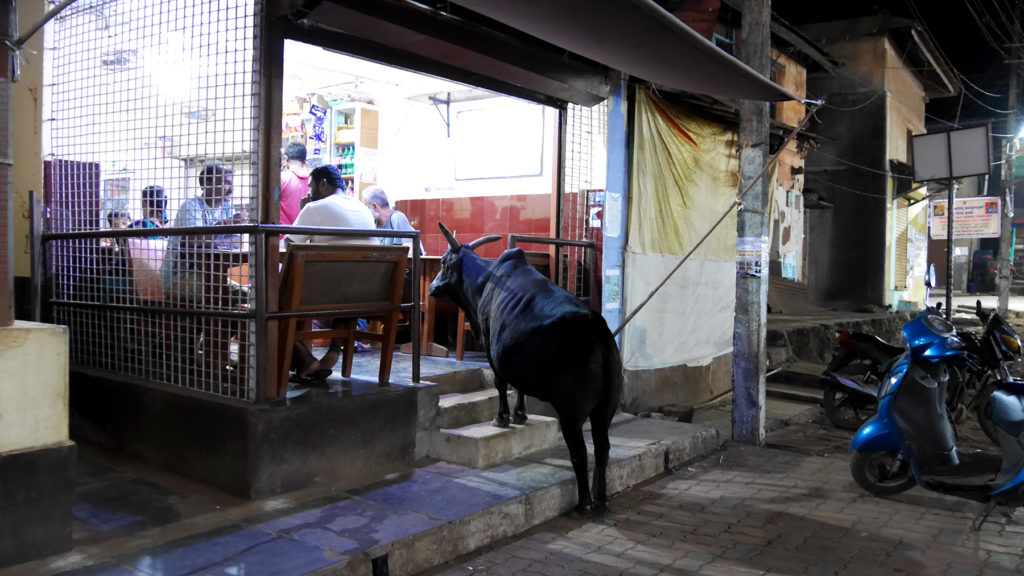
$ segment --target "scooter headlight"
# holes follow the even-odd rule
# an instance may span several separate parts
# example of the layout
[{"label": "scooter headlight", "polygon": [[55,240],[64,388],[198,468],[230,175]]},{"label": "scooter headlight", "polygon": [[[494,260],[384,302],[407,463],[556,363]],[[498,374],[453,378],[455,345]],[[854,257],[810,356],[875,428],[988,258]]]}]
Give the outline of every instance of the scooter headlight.
[{"label": "scooter headlight", "polygon": [[879,390],[878,397],[880,400],[892,393],[895,386],[905,374],[908,368],[907,364],[903,363],[899,363],[888,373]]}]

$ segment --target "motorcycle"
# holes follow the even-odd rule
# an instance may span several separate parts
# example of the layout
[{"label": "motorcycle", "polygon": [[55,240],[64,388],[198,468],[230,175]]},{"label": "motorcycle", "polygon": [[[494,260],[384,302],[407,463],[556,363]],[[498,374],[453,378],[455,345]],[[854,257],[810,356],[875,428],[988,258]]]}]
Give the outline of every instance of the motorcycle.
[{"label": "motorcycle", "polygon": [[[936,313],[924,313],[905,325],[902,331],[905,349],[882,382],[877,413],[859,429],[852,441],[851,473],[857,484],[874,495],[890,495],[900,493],[916,485],[938,492],[994,504],[1016,504],[1024,501],[1024,380],[1002,378],[996,383],[979,417],[990,422],[996,435],[1001,453],[996,459],[988,455],[961,457],[957,450],[955,429],[946,402],[947,386],[966,354],[964,342],[958,337],[952,323]],[[1007,348],[1020,350],[1020,340],[1015,336],[1012,344],[1001,336],[1008,332],[996,329],[1000,340]]]},{"label": "motorcycle", "polygon": [[877,336],[845,329],[838,329],[836,337],[838,351],[820,377],[823,393],[822,405],[827,416],[836,427],[849,430],[857,430],[876,410],[879,385],[895,360],[903,351],[902,347],[893,346]]},{"label": "motorcycle", "polygon": [[980,336],[964,332],[962,339],[970,352],[969,359],[971,371],[975,378],[977,392],[968,407],[973,409],[977,416],[982,430],[991,441],[998,442],[998,435],[990,418],[985,418],[984,413],[990,409],[989,399],[994,391],[998,389],[999,383],[1013,380],[1009,366],[1024,359],[1021,341],[1014,328],[996,312],[988,312],[983,309],[980,300],[976,302],[975,313],[985,328]]},{"label": "motorcycle", "polygon": [[[878,392],[881,382],[903,350],[875,336],[840,329],[837,338],[840,350],[821,377],[824,392],[822,404],[826,414],[835,426],[843,429],[856,430],[874,413],[878,403]],[[1012,326],[994,312],[986,312],[977,300],[975,313],[984,328],[980,335],[966,331],[959,332],[958,336],[964,344],[965,355],[952,366],[953,372],[946,400],[946,404],[957,423],[962,423],[968,412],[978,413],[983,430],[993,442],[997,442],[995,433],[986,420],[980,416],[997,381],[1010,379],[1008,364],[1022,360],[1020,350],[1011,348],[1018,337]],[[936,307],[926,309],[923,314],[941,314],[941,303]]]}]

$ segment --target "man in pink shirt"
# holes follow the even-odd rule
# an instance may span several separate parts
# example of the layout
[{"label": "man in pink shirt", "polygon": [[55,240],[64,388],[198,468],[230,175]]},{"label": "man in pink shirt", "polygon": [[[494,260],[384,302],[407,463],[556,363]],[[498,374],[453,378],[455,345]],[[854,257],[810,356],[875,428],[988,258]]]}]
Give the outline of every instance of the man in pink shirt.
[{"label": "man in pink shirt", "polygon": [[285,156],[287,160],[287,167],[281,172],[280,185],[280,198],[281,202],[280,215],[280,224],[285,225],[292,225],[301,210],[300,201],[306,195],[308,190],[309,172],[305,165],[307,152],[305,146],[299,142],[290,142],[285,149]]}]

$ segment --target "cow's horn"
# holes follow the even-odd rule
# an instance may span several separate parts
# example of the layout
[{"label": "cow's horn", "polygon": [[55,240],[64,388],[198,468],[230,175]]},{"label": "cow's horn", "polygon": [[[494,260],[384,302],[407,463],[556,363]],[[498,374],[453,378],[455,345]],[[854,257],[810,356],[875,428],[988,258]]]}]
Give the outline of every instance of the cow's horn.
[{"label": "cow's horn", "polygon": [[474,250],[480,246],[493,242],[498,241],[502,239],[502,237],[498,235],[491,235],[474,240],[467,246],[472,250]]},{"label": "cow's horn", "polygon": [[447,240],[450,246],[453,251],[458,251],[460,247],[453,234],[447,229],[443,223],[439,222],[439,226],[444,236]]}]

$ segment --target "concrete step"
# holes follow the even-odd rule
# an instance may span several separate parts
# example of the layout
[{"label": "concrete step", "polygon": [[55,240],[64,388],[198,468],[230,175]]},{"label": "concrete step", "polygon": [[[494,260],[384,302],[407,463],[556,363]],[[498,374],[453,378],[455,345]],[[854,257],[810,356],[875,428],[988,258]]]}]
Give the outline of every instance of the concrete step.
[{"label": "concrete step", "polygon": [[823,390],[819,387],[817,388],[778,382],[770,382],[766,384],[766,395],[770,397],[791,400],[813,404],[820,404],[823,394]]},{"label": "concrete step", "polygon": [[828,367],[824,364],[808,362],[789,362],[779,366],[777,370],[769,369],[769,375],[766,379],[769,384],[775,383],[806,387],[812,389],[821,389],[820,378],[821,373]]},{"label": "concrete step", "polygon": [[442,395],[460,393],[468,393],[489,388],[493,389],[494,383],[493,372],[485,365],[432,375],[427,380],[437,385],[438,393]]},{"label": "concrete step", "polygon": [[497,389],[491,388],[464,393],[445,394],[439,397],[439,413],[437,422],[438,428],[449,429],[459,428],[476,423],[490,421],[497,413],[499,403]]},{"label": "concrete step", "polygon": [[560,444],[561,438],[557,420],[549,417],[530,414],[526,425],[513,425],[509,428],[500,428],[492,426],[489,419],[485,422],[451,429],[442,429],[429,433],[429,456],[452,463],[478,469],[489,468],[508,460],[539,450],[551,448]]}]

